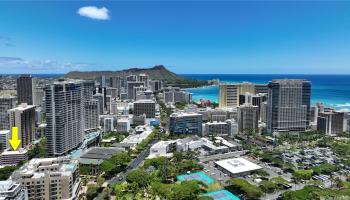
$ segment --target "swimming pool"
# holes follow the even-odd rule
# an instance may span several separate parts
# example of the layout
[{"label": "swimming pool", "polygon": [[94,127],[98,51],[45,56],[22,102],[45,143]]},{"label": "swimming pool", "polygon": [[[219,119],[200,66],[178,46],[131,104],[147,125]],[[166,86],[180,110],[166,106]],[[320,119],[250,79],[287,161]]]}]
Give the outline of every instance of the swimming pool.
[{"label": "swimming pool", "polygon": [[240,200],[239,197],[236,196],[230,192],[226,190],[219,190],[217,191],[211,192],[201,195],[203,196],[207,196],[213,198],[215,200]]},{"label": "swimming pool", "polygon": [[214,179],[210,177],[206,174],[203,172],[194,172],[194,173],[179,175],[177,177],[178,180],[181,181],[192,180],[196,180],[201,181],[207,185],[209,185],[213,183],[214,183]]}]

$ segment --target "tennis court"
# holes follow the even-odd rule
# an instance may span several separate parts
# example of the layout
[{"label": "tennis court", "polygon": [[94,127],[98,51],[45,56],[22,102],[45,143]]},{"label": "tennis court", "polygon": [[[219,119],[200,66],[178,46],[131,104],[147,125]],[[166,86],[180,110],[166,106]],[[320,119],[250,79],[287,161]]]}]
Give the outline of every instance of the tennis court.
[{"label": "tennis court", "polygon": [[178,180],[181,181],[192,180],[196,180],[201,181],[207,185],[209,185],[213,183],[214,183],[214,179],[213,179],[203,172],[194,172],[194,173],[179,175],[177,177]]},{"label": "tennis court", "polygon": [[230,192],[226,190],[219,190],[217,191],[216,191],[204,194],[203,196],[207,196],[213,198],[215,200],[240,200],[239,198]]}]

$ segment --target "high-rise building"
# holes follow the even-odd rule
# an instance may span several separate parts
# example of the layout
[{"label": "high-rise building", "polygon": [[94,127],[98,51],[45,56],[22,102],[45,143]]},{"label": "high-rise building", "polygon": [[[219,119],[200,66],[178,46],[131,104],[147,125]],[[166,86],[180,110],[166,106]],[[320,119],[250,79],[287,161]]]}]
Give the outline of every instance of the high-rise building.
[{"label": "high-rise building", "polygon": [[100,96],[97,99],[102,102],[102,107],[100,107],[100,113],[102,110],[102,114],[103,113],[107,112],[107,101],[106,97],[107,95],[106,88],[104,87],[99,87],[95,88],[95,89],[93,93],[93,98],[95,98],[95,96]]},{"label": "high-rise building", "polygon": [[107,87],[106,90],[106,95],[108,95],[112,97],[114,99],[116,99],[118,96],[118,89],[116,88],[111,87]]},{"label": "high-rise building", "polygon": [[83,142],[84,128],[84,110],[83,85],[81,81],[65,81],[61,80],[45,87],[45,96],[46,100],[45,102],[47,122],[46,133],[48,151],[49,155],[63,155],[76,148]]},{"label": "high-rise building", "polygon": [[237,85],[219,85],[219,107],[222,108],[233,107],[237,107],[239,104],[239,93]]},{"label": "high-rise building", "polygon": [[267,86],[262,84],[254,84],[247,82],[242,82],[244,83],[236,84],[223,84],[219,85],[219,107],[222,108],[235,108],[239,106],[240,104],[240,95],[244,95],[248,93],[253,95],[261,93],[266,93],[266,90]]},{"label": "high-rise building", "polygon": [[345,131],[346,131],[346,129],[344,125],[344,112],[332,111],[328,112],[323,112],[318,114],[317,123],[317,130],[327,135],[336,135]]},{"label": "high-rise building", "polygon": [[266,102],[262,102],[260,105],[260,111],[259,113],[260,117],[260,121],[264,123],[268,122],[267,121],[267,102],[265,101]]},{"label": "high-rise building", "polygon": [[33,89],[33,104],[37,106],[41,106],[40,107],[43,105],[44,91],[42,87],[36,87],[34,88]]},{"label": "high-rise building", "polygon": [[0,199],[3,200],[28,200],[28,194],[26,189],[22,188],[20,184],[16,183],[15,182],[11,180],[6,180],[8,181],[0,181]]},{"label": "high-rise building", "polygon": [[107,81],[105,76],[103,75],[99,78],[100,86],[104,88],[107,87]]},{"label": "high-rise building", "polygon": [[140,82],[143,82],[145,87],[148,88],[149,84],[149,76],[146,74],[140,74],[137,76],[137,80]]},{"label": "high-rise building", "polygon": [[163,93],[163,99],[165,103],[176,103],[180,102],[188,104],[188,103],[192,102],[192,93],[190,93],[184,90],[182,90],[178,87],[166,87],[168,88],[164,88]]},{"label": "high-rise building", "polygon": [[146,118],[154,118],[155,116],[155,103],[154,101],[149,99],[144,99],[146,100],[139,100],[134,102],[134,115],[139,116],[145,114],[146,116]]},{"label": "high-rise building", "polygon": [[136,82],[137,80],[137,76],[135,75],[130,75],[126,77],[127,82]]},{"label": "high-rise building", "polygon": [[310,109],[311,87],[311,82],[304,80],[300,80],[284,79],[282,80],[272,80],[268,85],[267,125],[267,129],[268,133],[272,133],[275,131],[302,131],[306,130],[309,126],[310,120]]},{"label": "high-rise building", "polygon": [[105,110],[104,105],[104,99],[103,94],[97,93],[93,95],[93,99],[97,101],[98,103],[99,111],[99,115],[103,115]]},{"label": "high-rise building", "polygon": [[154,97],[153,92],[149,90],[145,90],[147,91],[139,91],[136,93],[136,97],[135,100],[138,101],[136,100],[149,99],[153,99]]},{"label": "high-rise building", "polygon": [[33,105],[33,89],[34,83],[31,75],[22,75],[17,78],[17,95],[18,103],[26,103],[29,105]]},{"label": "high-rise building", "polygon": [[11,136],[10,134],[10,130],[0,130],[0,151],[2,151],[6,149],[9,149],[9,147],[10,149],[9,142]]},{"label": "high-rise building", "polygon": [[[30,145],[35,139],[35,106],[33,105],[29,105],[25,103],[21,103],[18,107],[8,110],[10,123],[10,127],[16,127],[18,128],[18,137],[21,141],[21,147],[24,148]],[[10,129],[12,132],[12,128]],[[13,134],[11,131],[11,135]]]},{"label": "high-rise building", "polygon": [[57,158],[36,158],[31,160],[25,164],[19,169],[13,172],[10,179],[20,184],[22,188],[28,190],[28,199],[68,199],[72,199],[70,200],[78,199],[78,195],[81,187],[81,181],[79,175],[79,164],[77,160],[73,161],[64,157]]},{"label": "high-rise building", "polygon": [[[240,105],[249,104],[253,105],[254,106],[258,106],[259,108],[259,118],[260,120],[265,118],[266,119],[266,107],[262,108],[267,101],[267,94],[263,93],[254,94],[248,93],[243,94],[245,95],[240,95],[239,97],[239,101]],[[261,110],[264,113],[260,114]],[[265,116],[260,116],[263,115]],[[264,108],[265,110],[263,110]]]},{"label": "high-rise building", "polygon": [[137,87],[145,86],[144,83],[144,82],[128,81],[127,84],[127,96],[129,100],[133,100],[134,98],[134,88]]},{"label": "high-rise building", "polygon": [[83,94],[84,102],[88,102],[93,99],[93,95],[95,90],[95,82],[93,81],[85,81],[81,84],[83,84]]},{"label": "high-rise building", "polygon": [[121,92],[126,90],[126,78],[122,76],[117,76],[115,77],[110,77],[110,87],[115,88],[117,88],[117,92],[118,98]]},{"label": "high-rise building", "polygon": [[244,105],[240,105],[238,109],[238,128],[240,133],[244,133],[247,132],[252,131],[256,133],[258,132],[259,118],[259,107],[251,104],[242,104]]},{"label": "high-rise building", "polygon": [[104,117],[103,120],[103,131],[106,132],[114,131],[115,129],[114,124],[115,126],[115,118],[112,116],[108,117]]},{"label": "high-rise building", "polygon": [[132,100],[136,100],[136,95],[140,92],[142,92],[147,91],[147,87],[141,86],[139,87],[134,87],[133,90],[133,95],[134,99]]},{"label": "high-rise building", "polygon": [[99,108],[99,104],[98,100],[94,100],[94,99],[84,104],[84,124],[85,122],[84,130],[94,129],[99,127],[99,113],[100,115]]},{"label": "high-rise building", "polygon": [[163,89],[163,85],[162,81],[158,80],[151,80],[150,83],[150,87],[151,91],[156,92],[157,92]]},{"label": "high-rise building", "polygon": [[202,133],[202,114],[194,113],[174,113],[170,115],[169,128],[169,130],[171,134],[196,134],[201,135]]},{"label": "high-rise building", "polygon": [[16,97],[10,96],[1,96],[0,99],[0,130],[9,130],[10,128],[10,123],[9,119],[8,110],[12,109],[12,108],[16,107]]},{"label": "high-rise building", "polygon": [[267,94],[268,92],[268,88],[267,84],[255,84],[255,94]]}]

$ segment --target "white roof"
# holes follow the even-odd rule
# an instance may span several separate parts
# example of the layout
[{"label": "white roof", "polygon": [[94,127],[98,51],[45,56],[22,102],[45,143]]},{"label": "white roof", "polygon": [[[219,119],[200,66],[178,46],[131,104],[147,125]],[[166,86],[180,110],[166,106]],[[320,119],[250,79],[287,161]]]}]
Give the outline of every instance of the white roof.
[{"label": "white roof", "polygon": [[156,102],[150,99],[141,99],[134,102],[135,103],[154,103]]},{"label": "white roof", "polygon": [[187,117],[198,116],[202,116],[202,114],[191,112],[183,113],[185,112],[180,112],[178,113],[173,113],[172,112],[171,117]]},{"label": "white roof", "polygon": [[28,105],[27,103],[23,103],[14,108],[7,110],[12,112],[17,110],[19,111],[22,111],[34,108],[37,106],[33,105]]},{"label": "white roof", "polygon": [[22,155],[27,153],[27,150],[25,149],[19,148],[19,149],[15,151],[6,150],[0,154],[3,156],[8,155]]},{"label": "white roof", "polygon": [[262,169],[263,168],[243,158],[232,158],[234,159],[229,159],[221,160],[217,162],[214,162],[218,165],[228,171],[232,174],[238,174],[244,172],[252,171],[260,169]]},{"label": "white roof", "polygon": [[10,132],[10,130],[0,130],[0,135],[5,134],[9,134]]}]

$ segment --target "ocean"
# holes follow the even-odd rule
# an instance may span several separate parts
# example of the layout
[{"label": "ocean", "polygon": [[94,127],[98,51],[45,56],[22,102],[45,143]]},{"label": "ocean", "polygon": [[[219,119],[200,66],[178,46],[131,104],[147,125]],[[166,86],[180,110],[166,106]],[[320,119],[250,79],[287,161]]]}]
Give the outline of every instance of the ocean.
[{"label": "ocean", "polygon": [[[312,87],[312,94],[311,103],[314,104],[318,102],[321,102],[328,106],[332,107],[339,110],[350,110],[350,75],[290,75],[286,74],[280,75],[272,75],[234,74],[183,74],[182,76],[193,79],[202,80],[207,80],[218,79],[222,82],[231,83],[237,83],[245,81],[255,83],[266,83],[273,79],[305,79],[311,81]],[[198,101],[201,99],[210,100],[218,103],[218,86],[207,86],[209,87],[193,88],[186,89],[193,94],[193,100]]]}]

